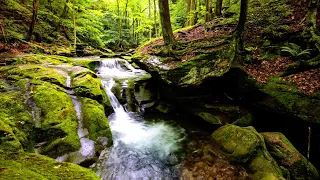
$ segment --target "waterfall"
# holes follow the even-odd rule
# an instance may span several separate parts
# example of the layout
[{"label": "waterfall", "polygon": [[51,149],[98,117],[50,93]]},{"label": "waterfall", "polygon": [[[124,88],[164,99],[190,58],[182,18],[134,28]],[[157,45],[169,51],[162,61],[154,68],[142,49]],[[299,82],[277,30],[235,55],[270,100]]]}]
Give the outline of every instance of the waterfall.
[{"label": "waterfall", "polygon": [[169,123],[162,120],[145,121],[141,114],[126,111],[111,90],[119,79],[126,80],[140,78],[148,74],[144,71],[132,67],[127,61],[120,59],[106,59],[101,62],[98,75],[101,80],[114,110],[113,114],[109,116],[110,125],[113,135],[114,147],[105,149],[101,154],[98,161],[94,166],[94,168],[102,179],[117,179],[121,180],[126,179],[170,179],[179,177],[176,165],[178,161],[176,154],[180,147],[180,143],[185,139],[185,133],[183,128],[173,126]]}]

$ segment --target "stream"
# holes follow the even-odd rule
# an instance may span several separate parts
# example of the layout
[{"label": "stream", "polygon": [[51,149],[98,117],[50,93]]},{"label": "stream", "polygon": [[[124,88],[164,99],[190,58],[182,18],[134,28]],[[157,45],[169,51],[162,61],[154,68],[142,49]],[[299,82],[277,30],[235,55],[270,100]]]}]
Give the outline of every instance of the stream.
[{"label": "stream", "polygon": [[134,80],[145,77],[148,74],[144,71],[133,68],[127,61],[119,59],[104,59],[101,63],[98,74],[115,112],[108,117],[113,137],[114,145],[102,151],[98,161],[93,167],[99,176],[103,179],[117,179],[121,180],[128,179],[179,179],[179,169],[180,157],[179,150],[181,149],[183,141],[186,137],[185,129],[174,124],[173,121],[164,120],[160,118],[149,118],[146,120],[142,113],[136,112],[130,112],[121,105],[116,97],[111,90],[114,85],[116,85],[116,80],[120,80],[124,81],[121,85],[124,89],[127,85],[127,80]]}]

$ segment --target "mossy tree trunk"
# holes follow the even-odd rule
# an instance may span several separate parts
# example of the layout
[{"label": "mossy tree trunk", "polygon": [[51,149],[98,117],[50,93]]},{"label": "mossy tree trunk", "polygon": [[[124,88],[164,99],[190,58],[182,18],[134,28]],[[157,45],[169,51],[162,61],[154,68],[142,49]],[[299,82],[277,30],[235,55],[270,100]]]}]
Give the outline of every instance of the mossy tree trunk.
[{"label": "mossy tree trunk", "polygon": [[170,18],[169,7],[168,0],[159,0],[159,5],[160,15],[162,30],[164,42],[166,46],[170,46],[171,47],[175,46],[176,42],[174,38],[172,29],[171,24]]},{"label": "mossy tree trunk", "polygon": [[241,0],[240,11],[240,15],[237,27],[235,33],[235,59],[234,63],[238,64],[242,64],[243,58],[243,52],[245,51],[244,44],[244,35],[243,35],[245,27],[245,24],[247,20],[248,2],[248,0]]},{"label": "mossy tree trunk", "polygon": [[220,16],[222,15],[222,6],[223,0],[216,0],[216,2],[215,15],[219,17]]},{"label": "mossy tree trunk", "polygon": [[206,10],[206,12],[205,21],[208,22],[212,20],[212,4],[211,0],[205,0]]},{"label": "mossy tree trunk", "polygon": [[27,36],[26,40],[29,41],[31,40],[34,28],[37,18],[39,4],[39,0],[33,0],[33,12],[32,19],[31,21],[29,30]]},{"label": "mossy tree trunk", "polygon": [[187,13],[188,19],[186,25],[188,26],[192,26],[196,24],[197,18],[196,9],[197,11],[197,0],[187,0]]}]

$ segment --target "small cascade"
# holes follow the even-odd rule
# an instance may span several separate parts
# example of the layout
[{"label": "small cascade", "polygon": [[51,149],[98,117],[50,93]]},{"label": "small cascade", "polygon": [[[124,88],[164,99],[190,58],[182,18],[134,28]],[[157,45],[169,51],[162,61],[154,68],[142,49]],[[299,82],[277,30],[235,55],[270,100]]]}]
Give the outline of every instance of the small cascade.
[{"label": "small cascade", "polygon": [[[99,70],[99,75],[114,110],[113,114],[109,116],[110,125],[113,136],[114,146],[110,148],[105,149],[101,154],[98,161],[94,166],[99,176],[103,179],[117,179],[121,180],[126,179],[166,179],[170,176],[170,179],[179,177],[177,164],[179,164],[178,152],[180,148],[180,143],[185,139],[185,133],[183,128],[173,126],[167,122],[159,120],[151,122],[144,120],[141,114],[126,111],[111,90],[116,83],[118,79],[135,79],[147,75],[145,71],[134,69],[127,61],[120,59],[107,59],[102,61]],[[123,86],[127,85],[123,82]]]}]

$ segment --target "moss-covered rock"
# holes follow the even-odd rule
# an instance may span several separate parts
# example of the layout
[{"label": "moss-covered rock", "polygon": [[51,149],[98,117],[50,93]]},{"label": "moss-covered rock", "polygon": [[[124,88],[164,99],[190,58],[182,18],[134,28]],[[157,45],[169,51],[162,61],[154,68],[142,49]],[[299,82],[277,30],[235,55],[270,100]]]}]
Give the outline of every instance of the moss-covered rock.
[{"label": "moss-covered rock", "polygon": [[102,100],[103,89],[100,80],[95,77],[90,73],[86,72],[83,73],[79,74],[78,74],[73,78],[72,82],[72,86],[76,94],[79,96],[91,98],[97,100]]},{"label": "moss-covered rock", "polygon": [[20,92],[11,92],[9,93],[0,93],[0,102],[1,100],[0,109],[0,149],[14,152],[21,151],[29,145],[30,139],[27,138],[30,134],[33,127],[33,122],[32,118],[28,112],[27,112],[23,97]]},{"label": "moss-covered rock", "polygon": [[108,146],[111,146],[113,141],[112,140],[112,135],[110,129],[108,120],[105,114],[104,107],[96,101],[88,98],[83,98],[82,101],[82,119],[84,127],[85,128],[89,131],[89,135],[90,139],[96,141],[100,137],[104,137],[108,138]]},{"label": "moss-covered rock", "polygon": [[254,118],[252,114],[249,113],[236,120],[233,124],[237,126],[244,127],[252,125],[252,124],[254,120]]},{"label": "moss-covered rock", "polygon": [[0,68],[0,72],[5,73],[8,77],[10,79],[14,79],[18,80],[19,79],[30,78],[34,80],[38,80],[45,81],[64,87],[66,86],[66,77],[54,69],[45,67],[41,65],[28,64],[24,65],[8,66]]},{"label": "moss-covered rock", "polygon": [[279,165],[282,166],[289,171],[290,179],[295,180],[313,180],[320,179],[319,173],[318,173],[316,168],[302,155],[301,155],[285,136],[283,134],[274,132],[267,132],[265,133],[261,133],[263,136],[267,145],[267,147],[272,156],[276,159]]},{"label": "moss-covered rock", "polygon": [[137,65],[151,74],[155,78],[160,80],[165,83],[170,85],[174,85],[184,87],[193,86],[197,86],[199,85],[209,78],[215,77],[219,77],[229,70],[231,61],[233,57],[233,50],[230,46],[226,46],[218,50],[214,51],[208,54],[204,53],[197,56],[188,61],[184,62],[178,61],[173,61],[162,57],[152,56],[144,56],[143,58],[139,58],[135,57],[133,60]]},{"label": "moss-covered rock", "polygon": [[320,95],[316,93],[313,95],[306,95],[297,89],[296,85],[290,83],[283,80],[279,77],[280,78],[273,78],[268,81],[266,85],[260,87],[261,91],[267,95],[260,101],[256,103],[258,104],[272,109],[281,112],[285,112],[293,116],[299,117],[300,119],[316,123],[320,123],[320,98],[319,100]]},{"label": "moss-covered rock", "polygon": [[60,163],[55,160],[41,155],[28,153],[11,153],[1,152],[0,161],[0,179],[7,180],[16,179],[27,180],[32,179],[36,180],[51,179],[71,179],[69,180],[78,179],[97,180],[99,179],[95,174],[95,173],[89,170],[74,164],[68,163]]},{"label": "moss-covered rock", "polygon": [[41,110],[42,117],[41,118],[41,128],[47,132],[46,136],[42,137],[42,141],[50,141],[47,145],[40,148],[39,153],[47,155],[55,158],[64,154],[78,150],[80,147],[80,141],[77,133],[78,121],[71,98],[65,93],[63,89],[58,86],[48,83],[44,83],[35,87],[34,94],[34,100],[36,104]]},{"label": "moss-covered rock", "polygon": [[48,55],[36,54],[31,54],[27,55],[23,55],[21,56],[9,57],[5,58],[5,61],[6,65],[14,65],[31,64],[51,64],[56,65],[66,63],[71,63],[72,61],[72,59],[61,56]]},{"label": "moss-covered rock", "polygon": [[212,135],[213,140],[219,145],[221,150],[224,154],[227,157],[231,160],[241,163],[247,167],[252,174],[253,180],[258,175],[253,175],[257,173],[261,174],[260,178],[266,178],[270,176],[282,178],[282,173],[279,167],[275,161],[269,153],[266,148],[263,136],[258,133],[253,127],[249,127],[243,128],[233,125],[225,125],[214,132]]}]

